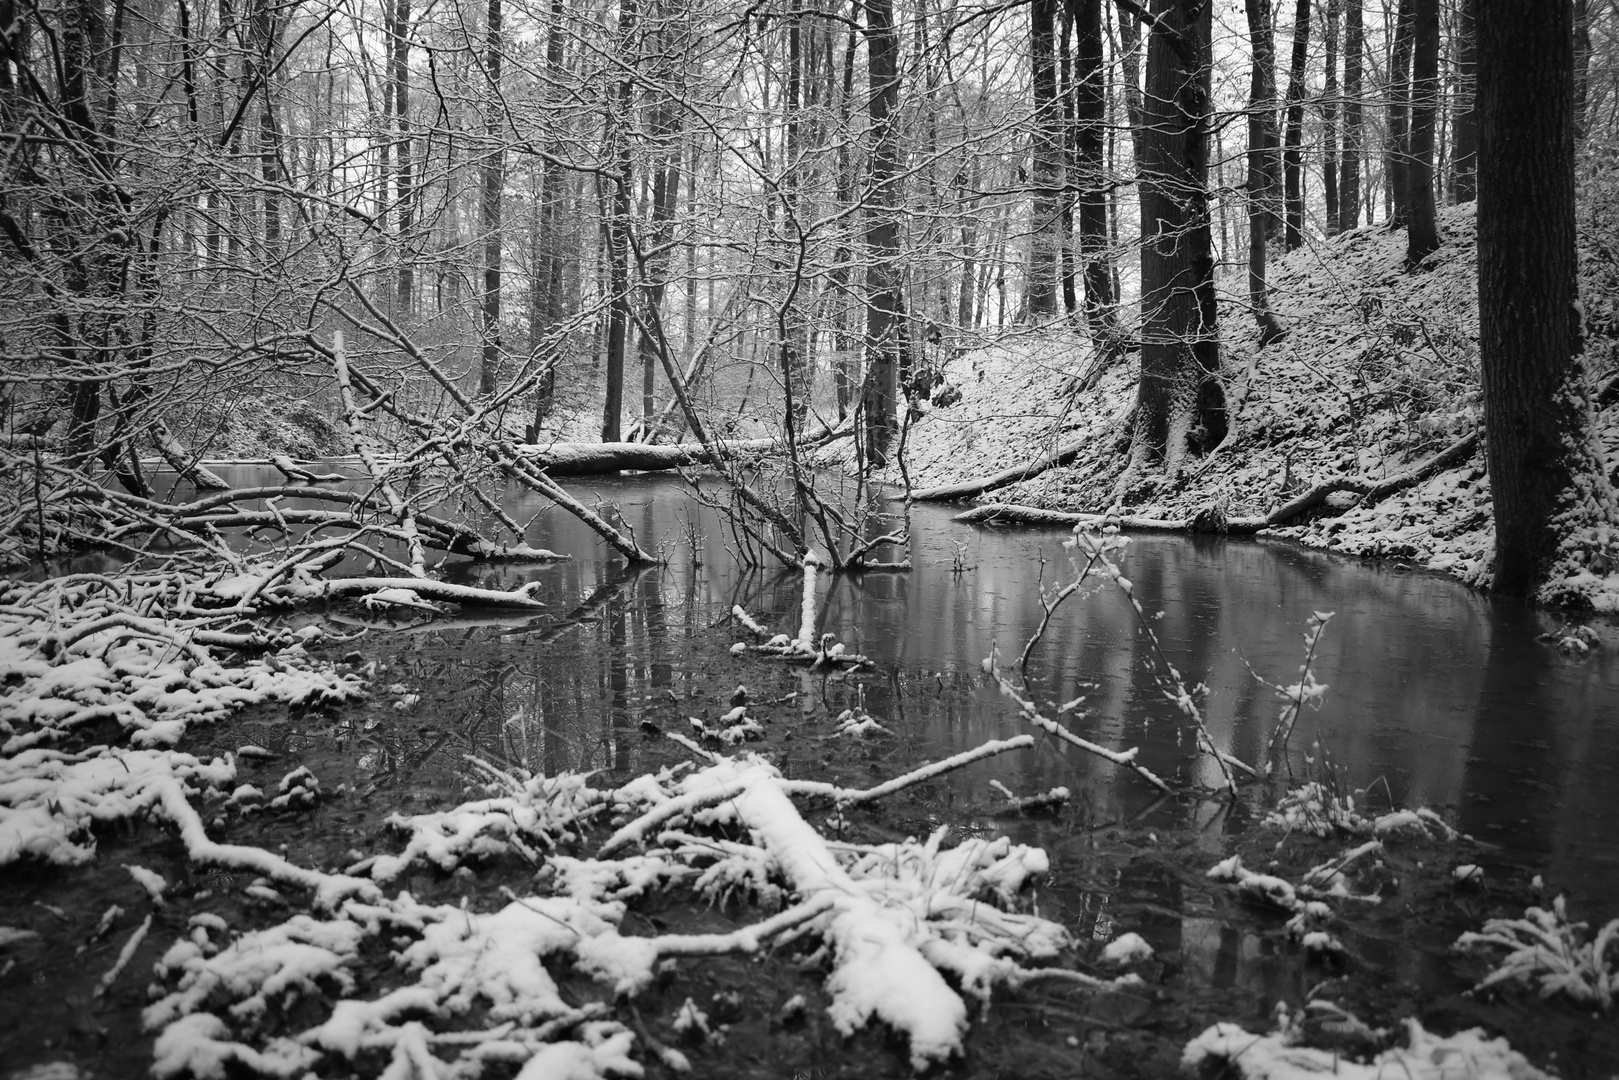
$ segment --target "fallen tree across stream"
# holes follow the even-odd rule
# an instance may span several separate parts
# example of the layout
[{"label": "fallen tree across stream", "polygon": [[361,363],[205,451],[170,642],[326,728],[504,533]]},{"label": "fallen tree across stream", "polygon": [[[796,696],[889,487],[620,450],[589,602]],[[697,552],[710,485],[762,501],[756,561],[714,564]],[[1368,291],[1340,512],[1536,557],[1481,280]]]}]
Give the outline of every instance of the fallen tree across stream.
[{"label": "fallen tree across stream", "polygon": [[[625,471],[663,471],[715,464],[715,454],[726,457],[744,457],[786,451],[786,442],[778,437],[747,440],[710,440],[709,447],[699,443],[656,444],[628,442],[562,442],[522,445],[519,450],[525,460],[552,476],[597,475]],[[800,437],[799,445],[806,448],[820,445],[852,434],[852,427],[833,429],[825,425]]]}]

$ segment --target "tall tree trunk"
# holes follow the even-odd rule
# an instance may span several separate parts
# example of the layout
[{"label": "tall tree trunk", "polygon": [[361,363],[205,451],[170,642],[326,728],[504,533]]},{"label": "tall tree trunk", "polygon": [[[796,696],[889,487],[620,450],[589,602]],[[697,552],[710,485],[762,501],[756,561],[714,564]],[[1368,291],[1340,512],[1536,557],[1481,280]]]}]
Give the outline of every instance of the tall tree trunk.
[{"label": "tall tree trunk", "polygon": [[787,408],[787,433],[790,446],[796,444],[796,431],[808,415],[810,393],[808,348],[809,326],[803,312],[810,288],[796,263],[803,240],[800,195],[803,184],[802,159],[804,149],[803,116],[806,77],[805,34],[802,14],[788,15],[786,68],[784,154],[781,189],[784,213],[783,230],[791,246],[781,265],[787,291],[780,302],[778,348]]},{"label": "tall tree trunk", "polygon": [[[565,179],[561,168],[554,159],[562,157],[564,129],[559,125],[554,129],[550,158],[541,162],[540,192],[542,228],[540,261],[544,304],[544,327],[547,334],[554,333],[568,312],[567,291],[567,272],[570,261],[579,259],[576,247],[571,256],[563,238]],[[566,38],[564,24],[566,0],[552,0],[547,30],[546,69],[555,78],[560,78],[564,68]],[[536,424],[548,416],[554,404],[557,368],[564,346],[560,342],[555,345],[556,353],[547,358],[547,366],[537,389]]]},{"label": "tall tree trunk", "polygon": [[[849,289],[854,254],[849,228],[841,229],[831,276],[831,292],[839,306],[837,317],[838,333],[833,373],[840,420],[844,420],[855,403],[855,365],[852,358],[861,313],[842,303],[843,294]],[[850,27],[845,39],[841,83],[835,95],[837,131],[847,131],[853,106],[855,62],[860,32]],[[847,139],[839,139],[836,155],[835,208],[852,211],[855,198],[855,168]]]},{"label": "tall tree trunk", "polygon": [[1121,43],[1121,60],[1124,79],[1124,95],[1127,118],[1132,139],[1132,148],[1135,159],[1139,161],[1142,153],[1144,109],[1141,81],[1141,22],[1134,9],[1119,6],[1119,24]]},{"label": "tall tree trunk", "polygon": [[1076,121],[1076,95],[1074,85],[1074,61],[1070,45],[1075,23],[1072,5],[1064,3],[1058,34],[1060,64],[1059,98],[1062,104],[1062,190],[1059,196],[1060,207],[1057,231],[1060,247],[1060,271],[1063,311],[1072,319],[1079,309],[1075,261],[1075,201],[1073,190],[1079,172]]},{"label": "tall tree trunk", "polygon": [[1151,9],[1156,21],[1149,38],[1140,183],[1141,223],[1142,357],[1132,444],[1133,469],[1161,464],[1168,475],[1177,475],[1187,452],[1204,453],[1225,438],[1227,421],[1220,369],[1214,286],[1214,265],[1206,183],[1212,71],[1210,44],[1212,0],[1156,0]]},{"label": "tall tree trunk", "polygon": [[1587,130],[1587,105],[1589,93],[1590,65],[1592,54],[1591,24],[1589,0],[1574,0],[1574,63],[1575,67],[1574,112],[1575,137],[1577,141],[1583,141]]},{"label": "tall tree trunk", "polygon": [[1275,233],[1277,182],[1277,140],[1275,126],[1275,71],[1274,38],[1269,0],[1244,0],[1252,57],[1248,118],[1247,189],[1249,230],[1249,295],[1262,347],[1286,336],[1268,303],[1267,260],[1268,239]]},{"label": "tall tree trunk", "polygon": [[1414,12],[1413,0],[1400,0],[1394,37],[1390,45],[1388,79],[1388,144],[1386,148],[1386,185],[1391,204],[1390,226],[1395,229],[1409,224],[1409,151],[1411,90],[1410,69],[1413,42]]},{"label": "tall tree trunk", "polygon": [[863,391],[867,455],[874,467],[886,463],[897,426],[897,389],[906,341],[899,257],[898,187],[901,159],[894,119],[899,97],[898,38],[894,28],[892,0],[870,0],[866,3],[869,92],[868,115],[873,141],[871,160],[872,186],[865,213],[867,261],[866,281],[867,301],[866,351],[867,367]]},{"label": "tall tree trunk", "polygon": [[483,236],[483,279],[480,376],[479,381],[480,394],[490,394],[495,390],[503,354],[501,335],[502,241],[502,197],[505,178],[505,155],[500,97],[503,50],[502,0],[487,0],[485,52],[485,69],[489,83],[489,99],[486,105],[485,132],[491,142],[482,169],[482,187],[480,205],[480,226]]},{"label": "tall tree trunk", "polygon": [[1286,222],[1286,250],[1295,250],[1303,244],[1304,208],[1304,182],[1302,162],[1302,134],[1304,107],[1306,64],[1310,31],[1311,0],[1296,0],[1287,100],[1284,163]]},{"label": "tall tree trunk", "polygon": [[616,91],[616,115],[609,117],[608,137],[611,145],[612,174],[605,178],[610,187],[611,207],[606,232],[609,301],[602,441],[621,441],[621,414],[630,320],[629,239],[633,177],[630,139],[625,127],[632,122],[636,84],[632,76],[635,66],[634,45],[638,13],[636,0],[622,0],[619,15],[617,60],[622,72]]},{"label": "tall tree trunk", "polygon": [[1031,146],[1033,197],[1027,295],[1029,316],[1038,322],[1057,311],[1059,195],[1062,187],[1062,115],[1057,95],[1054,47],[1057,0],[1030,0],[1030,59],[1032,75],[1033,127]]},{"label": "tall tree trunk", "polygon": [[1477,196],[1476,172],[1477,168],[1478,124],[1476,106],[1476,81],[1477,47],[1475,20],[1476,0],[1459,0],[1456,15],[1457,88],[1453,116],[1450,190],[1456,203],[1471,201]]},{"label": "tall tree trunk", "polygon": [[1594,436],[1576,278],[1573,6],[1569,0],[1477,0],[1479,122],[1478,219],[1480,338],[1488,461],[1495,528],[1493,587],[1499,592],[1556,601],[1579,599],[1563,592],[1558,582],[1605,569],[1603,543],[1615,522],[1614,498]]},{"label": "tall tree trunk", "polygon": [[255,82],[259,84],[257,90],[258,113],[257,136],[261,176],[265,186],[262,207],[266,259],[273,261],[277,256],[281,239],[281,206],[279,197],[274,192],[280,181],[280,143],[275,114],[276,95],[273,91],[275,57],[279,49],[283,22],[270,0],[254,0],[250,24]]},{"label": "tall tree trunk", "polygon": [[409,64],[410,0],[398,0],[389,21],[391,41],[391,76],[398,142],[396,148],[396,198],[398,225],[399,262],[396,278],[396,303],[399,314],[405,318],[412,314],[415,286],[412,244],[414,187],[412,149],[409,114]]},{"label": "tall tree trunk", "polygon": [[1435,135],[1438,94],[1439,0],[1413,0],[1413,62],[1411,126],[1410,131],[1411,154],[1407,175],[1409,214],[1407,268],[1413,268],[1440,246],[1436,219],[1435,168]]},{"label": "tall tree trunk", "polygon": [[1075,88],[1075,159],[1077,164],[1079,253],[1082,261],[1085,291],[1084,310],[1089,333],[1108,364],[1123,354],[1123,342],[1119,327],[1109,233],[1107,167],[1104,145],[1106,128],[1106,70],[1103,59],[1102,0],[1068,0],[1077,30]]},{"label": "tall tree trunk", "polygon": [[1339,223],[1337,141],[1339,16],[1340,0],[1327,0],[1323,29],[1325,49],[1325,80],[1322,104],[1323,132],[1324,147],[1322,173],[1325,208],[1325,233],[1330,236],[1337,232]]},{"label": "tall tree trunk", "polygon": [[1339,178],[1339,230],[1346,231],[1356,228],[1359,222],[1360,182],[1360,156],[1363,137],[1363,115],[1361,99],[1364,64],[1363,0],[1344,0],[1344,23],[1343,138]]}]

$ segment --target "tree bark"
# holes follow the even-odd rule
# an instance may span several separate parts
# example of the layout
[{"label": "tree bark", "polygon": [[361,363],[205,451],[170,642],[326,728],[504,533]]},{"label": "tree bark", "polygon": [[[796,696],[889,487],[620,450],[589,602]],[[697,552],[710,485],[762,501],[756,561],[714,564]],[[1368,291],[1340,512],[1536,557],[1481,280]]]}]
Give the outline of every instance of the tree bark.
[{"label": "tree bark", "polygon": [[1479,126],[1478,217],[1480,340],[1488,461],[1495,526],[1493,586],[1497,592],[1554,601],[1576,600],[1559,582],[1578,572],[1604,573],[1613,554],[1602,543],[1615,518],[1613,496],[1594,437],[1576,279],[1573,3],[1569,0],[1477,0]]},{"label": "tree bark", "polygon": [[1358,227],[1360,194],[1359,170],[1363,131],[1363,118],[1361,98],[1364,55],[1363,13],[1362,0],[1344,0],[1344,81],[1343,141],[1340,163],[1339,186],[1339,231],[1348,231]]},{"label": "tree bark", "polygon": [[1033,129],[1031,144],[1033,198],[1028,279],[1028,310],[1035,322],[1054,314],[1057,309],[1059,196],[1062,188],[1062,114],[1058,103],[1054,49],[1057,0],[1031,0],[1030,58],[1032,75]]},{"label": "tree bark", "polygon": [[1224,439],[1228,424],[1221,382],[1214,288],[1214,261],[1206,184],[1212,63],[1210,58],[1211,0],[1157,0],[1151,8],[1156,20],[1149,39],[1139,180],[1142,230],[1142,359],[1132,443],[1133,469],[1161,464],[1168,475],[1176,475],[1187,452],[1204,453]]},{"label": "tree bark", "polygon": [[1471,201],[1477,197],[1476,171],[1477,167],[1478,125],[1476,107],[1476,82],[1477,48],[1475,21],[1476,0],[1458,0],[1455,49],[1457,57],[1457,85],[1453,115],[1450,192],[1455,203]]},{"label": "tree bark", "polygon": [[1302,245],[1304,220],[1304,190],[1302,160],[1302,130],[1305,89],[1305,67],[1307,58],[1310,28],[1310,0],[1297,0],[1294,26],[1287,98],[1287,116],[1283,157],[1286,224],[1286,250],[1293,251]]},{"label": "tree bark", "polygon": [[1068,0],[1077,31],[1075,85],[1075,159],[1077,171],[1079,248],[1085,285],[1084,312],[1092,340],[1097,343],[1107,363],[1123,353],[1123,343],[1119,328],[1112,261],[1109,253],[1107,175],[1103,141],[1106,128],[1106,70],[1103,65],[1102,0]]},{"label": "tree bark", "polygon": [[1413,47],[1410,143],[1411,151],[1407,174],[1409,214],[1406,266],[1413,269],[1441,245],[1436,220],[1435,169],[1435,134],[1438,96],[1439,0],[1413,0]]},{"label": "tree bark", "polygon": [[480,207],[480,224],[483,234],[482,342],[479,387],[483,395],[495,391],[503,353],[501,337],[502,239],[502,196],[505,179],[505,155],[499,94],[501,89],[501,68],[504,48],[502,0],[487,0],[485,61],[490,97],[486,105],[486,133],[491,143],[483,167]]},{"label": "tree bark", "polygon": [[867,301],[866,352],[867,368],[863,391],[866,451],[870,463],[877,467],[886,463],[898,423],[896,414],[898,379],[905,347],[904,306],[899,267],[900,240],[897,213],[900,152],[893,118],[899,99],[898,39],[894,26],[892,0],[869,0],[866,6],[869,89],[868,115],[873,141],[871,160],[872,186],[865,213],[867,259],[866,283]]},{"label": "tree bark", "polygon": [[1247,180],[1249,235],[1249,295],[1262,347],[1285,337],[1285,332],[1269,306],[1267,275],[1268,239],[1275,234],[1277,181],[1277,142],[1275,126],[1275,71],[1274,38],[1269,0],[1245,0],[1252,59],[1248,116]]},{"label": "tree bark", "polygon": [[1389,64],[1388,143],[1386,149],[1386,181],[1391,205],[1390,226],[1395,228],[1405,227],[1409,221],[1409,128],[1411,96],[1410,73],[1414,19],[1413,0],[1400,0],[1395,35],[1391,44]]},{"label": "tree bark", "polygon": [[[410,0],[398,0],[387,19],[391,46],[391,76],[398,142],[396,148],[396,199],[398,226],[399,261],[396,278],[396,302],[399,315],[406,318],[412,313],[415,284],[412,244],[414,187],[412,150],[409,115],[409,60]],[[391,7],[385,0],[385,13]]]},{"label": "tree bark", "polygon": [[611,206],[606,231],[609,302],[606,351],[604,407],[601,434],[603,442],[620,442],[622,404],[630,323],[629,236],[633,176],[630,137],[624,129],[632,120],[636,84],[631,76],[636,65],[634,43],[638,13],[636,0],[621,0],[618,30],[618,61],[622,71],[616,91],[616,115],[609,118],[609,137],[613,170],[604,180],[610,187]]},{"label": "tree bark", "polygon": [[1337,158],[1338,66],[1340,0],[1327,0],[1323,29],[1325,49],[1325,78],[1322,103],[1323,133],[1324,146],[1322,172],[1325,213],[1325,233],[1330,236],[1338,231],[1339,220]]}]

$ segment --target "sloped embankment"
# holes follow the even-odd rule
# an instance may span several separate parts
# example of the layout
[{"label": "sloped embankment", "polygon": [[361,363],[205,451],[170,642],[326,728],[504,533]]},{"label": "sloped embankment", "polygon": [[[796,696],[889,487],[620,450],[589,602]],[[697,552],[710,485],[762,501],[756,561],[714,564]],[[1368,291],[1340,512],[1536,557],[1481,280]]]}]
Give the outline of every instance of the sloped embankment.
[{"label": "sloped embankment", "polygon": [[[1316,243],[1284,259],[1274,270],[1272,303],[1289,334],[1263,350],[1240,303],[1221,310],[1233,427],[1226,443],[1179,478],[1146,478],[1115,499],[1115,484],[1125,468],[1128,411],[1133,398],[1133,365],[1122,365],[1079,396],[1070,390],[1089,353],[1086,341],[1063,334],[970,353],[951,362],[946,377],[964,392],[960,403],[928,414],[910,435],[912,482],[922,488],[981,476],[1046,455],[1057,445],[1080,447],[1074,461],[985,495],[982,500],[1060,510],[1182,520],[1212,504],[1232,518],[1262,518],[1301,493],[1337,479],[1368,487],[1406,472],[1477,429],[1481,415],[1478,367],[1474,205],[1465,204],[1442,214],[1443,246],[1413,273],[1404,270],[1405,234],[1374,225]],[[1392,495],[1372,501],[1345,490],[1297,521],[1263,532],[1346,554],[1406,558],[1428,568],[1471,578],[1488,557],[1493,533],[1482,449],[1475,449],[1462,461]],[[1599,417],[1610,466],[1619,461],[1619,409],[1609,408]],[[1586,293],[1601,292],[1587,272]]]}]

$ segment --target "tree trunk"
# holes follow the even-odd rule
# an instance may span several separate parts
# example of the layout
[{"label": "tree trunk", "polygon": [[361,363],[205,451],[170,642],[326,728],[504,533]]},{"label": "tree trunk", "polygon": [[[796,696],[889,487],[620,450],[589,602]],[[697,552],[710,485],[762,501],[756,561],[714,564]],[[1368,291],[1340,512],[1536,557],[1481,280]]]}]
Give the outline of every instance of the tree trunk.
[{"label": "tree trunk", "polygon": [[1079,173],[1076,112],[1077,106],[1074,82],[1074,59],[1071,48],[1075,20],[1071,5],[1065,3],[1058,33],[1060,78],[1058,92],[1062,107],[1061,133],[1062,153],[1062,190],[1059,196],[1059,219],[1057,225],[1060,253],[1060,273],[1063,311],[1070,320],[1080,309],[1075,255],[1075,199],[1073,191]]},{"label": "tree trunk", "polygon": [[1322,105],[1324,154],[1322,168],[1323,190],[1325,206],[1325,233],[1330,236],[1338,231],[1339,218],[1337,162],[1338,62],[1340,0],[1327,0],[1323,30],[1325,49],[1325,80]]},{"label": "tree trunk", "polygon": [[1140,178],[1142,237],[1142,357],[1132,444],[1133,468],[1161,464],[1168,475],[1176,475],[1187,452],[1204,453],[1223,440],[1228,425],[1221,382],[1207,183],[1211,77],[1210,41],[1212,0],[1158,0],[1151,6],[1156,22],[1149,38]]},{"label": "tree trunk", "polygon": [[1413,0],[1413,63],[1411,124],[1410,133],[1411,154],[1407,174],[1409,221],[1406,266],[1412,269],[1439,247],[1440,241],[1436,222],[1435,167],[1435,134],[1438,94],[1439,0]]},{"label": "tree trunk", "polygon": [[1077,30],[1075,86],[1075,158],[1077,170],[1079,247],[1085,286],[1084,311],[1090,334],[1107,363],[1122,355],[1123,343],[1119,328],[1109,236],[1107,166],[1104,156],[1104,133],[1106,129],[1106,69],[1103,65],[1102,0],[1068,0]]},{"label": "tree trunk", "polygon": [[609,301],[602,442],[618,442],[621,438],[621,419],[627,347],[630,326],[629,235],[633,178],[630,135],[625,129],[632,121],[636,83],[631,76],[636,66],[634,44],[638,13],[636,0],[622,0],[619,13],[617,61],[622,71],[616,91],[616,115],[609,117],[608,137],[611,144],[612,173],[605,180],[611,188],[611,207],[606,230]]},{"label": "tree trunk", "polygon": [[1028,284],[1028,308],[1031,319],[1041,321],[1057,311],[1059,194],[1062,186],[1062,113],[1057,99],[1054,51],[1056,0],[1030,0],[1030,54],[1034,116],[1031,152],[1033,197]]},{"label": "tree trunk", "polygon": [[500,101],[503,36],[501,0],[487,0],[485,68],[489,82],[489,100],[486,106],[485,129],[491,145],[483,165],[480,219],[483,241],[482,343],[479,386],[481,394],[490,394],[495,390],[503,352],[501,337],[502,237],[502,196],[505,178],[505,158]]},{"label": "tree trunk", "polygon": [[1277,141],[1275,127],[1275,59],[1270,0],[1245,0],[1252,59],[1248,119],[1247,188],[1249,211],[1249,295],[1262,346],[1281,339],[1286,334],[1268,305],[1267,246],[1276,221]]},{"label": "tree trunk", "polygon": [[1460,203],[1475,200],[1477,193],[1476,171],[1477,167],[1478,125],[1476,107],[1476,81],[1477,47],[1475,20],[1476,0],[1458,0],[1456,25],[1457,85],[1453,114],[1453,121],[1450,186],[1453,202]]},{"label": "tree trunk", "polygon": [[1573,6],[1569,0],[1477,0],[1479,124],[1478,215],[1480,338],[1488,460],[1495,527],[1493,586],[1498,592],[1556,601],[1576,600],[1560,582],[1577,572],[1604,574],[1611,554],[1601,542],[1615,520],[1614,501],[1593,432],[1576,276]]},{"label": "tree trunk", "polygon": [[867,368],[862,396],[865,413],[866,451],[873,467],[886,463],[897,426],[897,387],[906,339],[903,325],[904,309],[899,262],[898,182],[901,168],[900,149],[893,119],[899,96],[898,40],[894,26],[892,0],[869,0],[866,5],[869,89],[868,115],[873,141],[871,164],[872,187],[865,213],[867,268],[866,274],[867,312],[866,342]]},{"label": "tree trunk", "polygon": [[1591,27],[1589,0],[1575,0],[1574,13],[1574,62],[1575,68],[1574,111],[1575,139],[1583,142],[1587,129],[1587,108],[1592,50]]},{"label": "tree trunk", "polygon": [[1363,115],[1361,103],[1364,45],[1362,0],[1344,0],[1344,19],[1343,142],[1340,162],[1339,189],[1339,231],[1352,230],[1358,226],[1360,197],[1359,170],[1363,130]]},{"label": "tree trunk", "polygon": [[394,105],[398,137],[396,149],[396,199],[398,222],[399,261],[396,278],[396,303],[399,314],[406,318],[412,313],[415,283],[412,244],[414,186],[409,114],[409,93],[408,38],[410,27],[410,0],[398,0],[388,21],[391,40],[391,64]]},{"label": "tree trunk", "polygon": [[[566,191],[562,169],[553,159],[541,162],[540,190],[542,230],[539,264],[542,276],[545,333],[554,333],[568,312],[567,291],[567,267],[570,256],[563,239],[563,201]],[[564,31],[565,0],[552,0],[547,35],[546,69],[555,79],[563,72],[566,39]],[[537,389],[536,424],[548,416],[554,404],[557,366],[562,358],[564,345],[558,342],[553,355],[547,358],[547,366]],[[559,158],[563,155],[562,131],[558,130],[550,147],[552,157]],[[576,249],[571,258],[578,258]]]},{"label": "tree trunk", "polygon": [[1386,151],[1386,182],[1391,203],[1390,228],[1399,228],[1409,223],[1409,126],[1411,97],[1410,70],[1413,39],[1414,13],[1413,0],[1400,0],[1394,37],[1390,47],[1388,80],[1389,90],[1388,119],[1389,136]]},{"label": "tree trunk", "polygon": [[1287,98],[1287,114],[1284,155],[1284,171],[1286,222],[1286,250],[1293,251],[1303,244],[1304,207],[1304,182],[1302,162],[1302,133],[1305,90],[1305,74],[1310,28],[1310,0],[1297,0],[1294,26]]},{"label": "tree trunk", "polygon": [[1134,155],[1138,163],[1142,155],[1144,115],[1144,105],[1141,84],[1141,39],[1140,20],[1133,9],[1120,6],[1119,10],[1122,66],[1124,78],[1124,96]]}]

